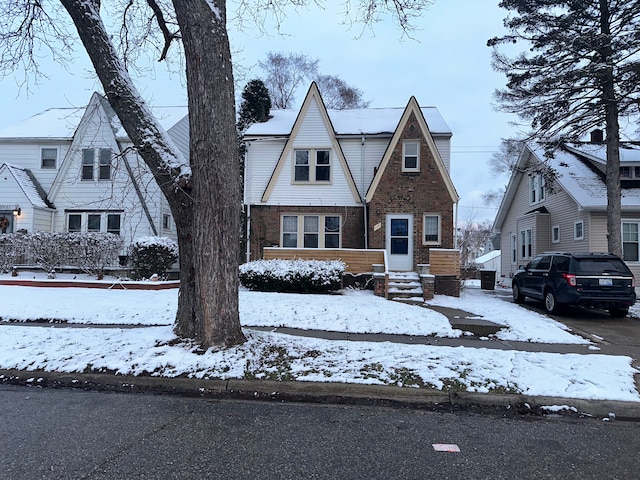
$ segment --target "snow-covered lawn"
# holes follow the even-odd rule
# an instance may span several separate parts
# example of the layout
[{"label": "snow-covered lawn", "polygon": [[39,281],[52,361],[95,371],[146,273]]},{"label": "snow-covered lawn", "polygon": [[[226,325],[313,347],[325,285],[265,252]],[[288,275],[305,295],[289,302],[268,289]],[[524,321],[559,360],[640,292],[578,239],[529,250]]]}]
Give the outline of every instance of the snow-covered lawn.
[{"label": "snow-covered lawn", "polygon": [[[465,389],[471,391],[510,391],[528,394],[579,398],[640,401],[640,396],[635,389],[630,358],[591,353],[573,354],[537,353],[494,349],[324,340],[254,330],[251,326],[288,327],[358,333],[384,333],[460,338],[464,333],[451,327],[446,317],[430,309],[400,304],[375,297],[371,292],[347,290],[340,295],[303,295],[253,292],[244,290],[240,291],[240,316],[249,342],[239,347],[212,349],[203,354],[187,342],[176,342],[171,327],[177,306],[177,290],[146,291],[0,286],[0,319],[22,321],[42,319],[89,324],[132,325],[127,328],[77,328],[44,324],[0,326],[0,368],[37,369],[68,372],[111,371],[122,374],[185,375],[203,378],[263,378],[308,381],[366,383]],[[462,309],[504,326],[497,336],[501,339],[549,343],[588,344],[586,340],[569,332],[564,325],[472,287],[465,289],[460,298],[437,296],[430,304]]]}]

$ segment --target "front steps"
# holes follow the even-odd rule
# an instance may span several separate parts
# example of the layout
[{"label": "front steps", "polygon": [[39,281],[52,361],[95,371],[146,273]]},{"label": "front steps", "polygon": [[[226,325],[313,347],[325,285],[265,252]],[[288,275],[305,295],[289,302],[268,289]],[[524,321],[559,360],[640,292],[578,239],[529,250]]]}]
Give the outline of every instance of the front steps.
[{"label": "front steps", "polygon": [[424,302],[423,297],[423,291],[419,275],[415,272],[388,272],[388,282],[387,299],[392,300],[399,301],[403,303],[414,304],[421,304]]}]

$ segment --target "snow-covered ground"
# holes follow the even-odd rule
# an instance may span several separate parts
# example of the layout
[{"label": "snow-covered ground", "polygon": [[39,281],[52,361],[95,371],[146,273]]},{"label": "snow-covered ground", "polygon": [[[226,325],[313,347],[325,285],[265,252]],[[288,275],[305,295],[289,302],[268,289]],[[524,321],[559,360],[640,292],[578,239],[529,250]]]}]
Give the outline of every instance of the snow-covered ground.
[{"label": "snow-covered ground", "polygon": [[502,300],[470,283],[459,298],[438,296],[428,304],[462,309],[505,326],[497,335],[498,339],[546,343],[585,344],[585,354],[538,353],[495,349],[325,340],[255,330],[250,327],[288,327],[356,333],[385,333],[458,338],[465,333],[451,327],[446,317],[430,309],[400,304],[376,297],[369,291],[344,290],[340,295],[303,295],[240,291],[240,316],[248,341],[240,347],[211,349],[204,354],[187,342],[177,342],[171,328],[177,306],[177,290],[133,290],[0,286],[0,318],[5,321],[25,321],[40,319],[66,323],[114,325],[108,328],[76,328],[54,324],[0,326],[0,368],[37,369],[66,372],[109,371],[121,374],[174,376],[185,375],[201,378],[260,378],[418,386],[474,391],[519,392],[527,394],[592,399],[640,401],[640,396],[634,387],[632,359],[589,352],[598,349],[557,321]]}]

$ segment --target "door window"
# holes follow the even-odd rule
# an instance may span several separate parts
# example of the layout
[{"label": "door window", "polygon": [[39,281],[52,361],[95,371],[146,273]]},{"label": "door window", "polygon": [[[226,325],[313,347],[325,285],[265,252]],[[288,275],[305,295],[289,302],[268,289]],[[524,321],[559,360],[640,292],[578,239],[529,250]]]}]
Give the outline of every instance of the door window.
[{"label": "door window", "polygon": [[408,254],[409,242],[409,223],[408,219],[391,219],[390,226],[390,238],[391,242],[390,251],[391,254]]}]

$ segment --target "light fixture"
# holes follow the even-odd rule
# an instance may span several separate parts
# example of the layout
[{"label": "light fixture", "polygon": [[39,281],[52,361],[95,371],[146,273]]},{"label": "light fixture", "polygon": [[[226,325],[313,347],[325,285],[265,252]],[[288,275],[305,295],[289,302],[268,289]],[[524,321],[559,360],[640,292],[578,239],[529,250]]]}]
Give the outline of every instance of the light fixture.
[{"label": "light fixture", "polygon": [[15,209],[14,207],[13,213],[12,211],[14,217],[20,216],[21,214],[21,209],[20,207],[16,207]]}]

